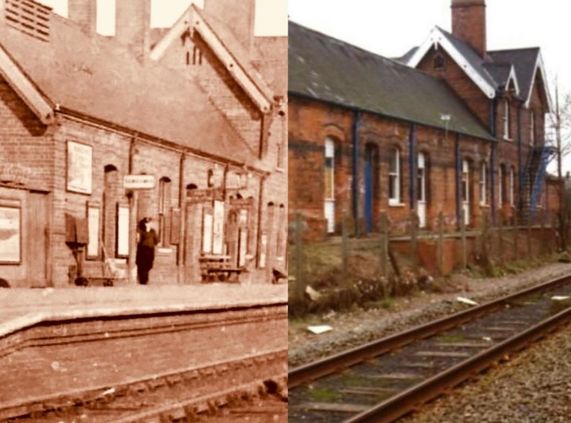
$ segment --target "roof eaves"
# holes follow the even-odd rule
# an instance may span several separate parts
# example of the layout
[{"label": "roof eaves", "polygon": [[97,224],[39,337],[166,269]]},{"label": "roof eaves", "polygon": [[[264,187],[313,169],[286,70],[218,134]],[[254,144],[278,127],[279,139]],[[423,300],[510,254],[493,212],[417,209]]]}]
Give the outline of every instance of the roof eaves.
[{"label": "roof eaves", "polygon": [[227,71],[231,74],[236,81],[245,91],[262,113],[266,113],[270,112],[272,105],[272,96],[270,90],[266,87],[261,77],[254,74],[253,69],[246,69],[245,65],[230,51],[218,35],[197,8],[194,4],[191,5],[192,13],[192,26],[200,35],[226,67]]},{"label": "roof eaves", "polygon": [[536,61],[529,91],[528,96],[525,102],[525,107],[529,107],[533,91],[538,70],[539,70],[542,78],[543,79],[544,93],[546,97],[548,105],[548,111],[551,112],[555,109],[553,107],[553,103],[548,87],[548,82],[546,78],[547,76],[543,59],[540,51],[538,50]]},{"label": "roof eaves", "polygon": [[496,95],[496,90],[474,67],[453,44],[439,27],[434,27],[426,41],[422,44],[409,60],[407,64],[414,68],[418,65],[432,47],[442,46],[444,49],[467,75],[483,92],[488,98],[493,99]]},{"label": "roof eaves", "polygon": [[[319,98],[306,93],[290,90],[289,94],[313,101],[317,101],[348,109],[355,111],[365,112],[384,117],[410,123],[420,124],[425,126],[442,130],[448,130],[448,132],[456,133],[463,135],[494,142],[498,140],[490,134],[485,134],[488,136],[482,136],[475,134],[443,126],[438,126],[431,123],[423,122],[419,120],[415,121],[399,116],[392,115],[387,113],[383,113],[378,111],[356,106],[351,104],[338,102],[333,100]],[[486,132],[484,128],[482,131]]]},{"label": "roof eaves", "polygon": [[0,73],[11,87],[21,98],[43,124],[48,125],[54,122],[54,108],[49,100],[40,91],[26,74],[22,70],[3,47],[0,44]]}]

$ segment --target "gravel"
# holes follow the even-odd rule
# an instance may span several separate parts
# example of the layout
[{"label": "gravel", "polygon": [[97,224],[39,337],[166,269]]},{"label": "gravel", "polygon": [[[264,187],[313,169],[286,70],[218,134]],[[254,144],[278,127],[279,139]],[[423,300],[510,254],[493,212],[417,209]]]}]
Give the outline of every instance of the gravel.
[{"label": "gravel", "polygon": [[419,414],[402,419],[402,423],[482,423],[486,422],[521,423],[567,423],[571,421],[571,347],[571,325],[511,358],[512,360],[490,371],[475,381],[454,390],[450,395],[441,398],[426,406]]},{"label": "gravel", "polygon": [[[408,298],[399,298],[388,304],[388,309],[357,310],[346,313],[332,313],[322,316],[312,316],[303,320],[291,320],[289,326],[289,368],[298,366],[341,351],[412,327],[470,307],[455,300],[459,296],[467,297],[481,303],[535,284],[555,278],[571,272],[571,265],[561,263],[552,263],[539,268],[517,274],[499,278],[477,279],[457,274],[449,285],[456,288],[445,294],[431,294],[422,292]],[[313,324],[326,324],[332,326],[334,330],[321,335],[310,334],[306,327]]]}]

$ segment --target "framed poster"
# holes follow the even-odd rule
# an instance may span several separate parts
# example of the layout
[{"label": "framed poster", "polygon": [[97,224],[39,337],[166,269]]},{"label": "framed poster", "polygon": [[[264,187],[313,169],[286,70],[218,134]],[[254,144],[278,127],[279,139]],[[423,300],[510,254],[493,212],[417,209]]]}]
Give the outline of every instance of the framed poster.
[{"label": "framed poster", "polygon": [[129,206],[124,206],[118,205],[117,212],[117,256],[123,258],[128,257],[129,253]]},{"label": "framed poster", "polygon": [[92,194],[92,146],[72,141],[67,141],[67,184],[66,186],[68,191],[76,192],[84,194]]},{"label": "framed poster", "polygon": [[217,254],[220,255],[224,253],[224,216],[225,218],[224,209],[224,201],[214,201],[214,209],[213,232],[213,243],[212,250],[213,254]]},{"label": "framed poster", "polygon": [[99,248],[100,214],[99,207],[87,205],[87,230],[88,234],[87,253],[87,259],[95,259],[99,258]]},{"label": "framed poster", "polygon": [[0,203],[0,264],[19,264],[21,261],[21,207],[14,205],[4,205]]},{"label": "framed poster", "polygon": [[202,246],[203,253],[207,254],[212,253],[212,236],[213,220],[213,216],[211,212],[205,209],[203,219],[203,248]]}]

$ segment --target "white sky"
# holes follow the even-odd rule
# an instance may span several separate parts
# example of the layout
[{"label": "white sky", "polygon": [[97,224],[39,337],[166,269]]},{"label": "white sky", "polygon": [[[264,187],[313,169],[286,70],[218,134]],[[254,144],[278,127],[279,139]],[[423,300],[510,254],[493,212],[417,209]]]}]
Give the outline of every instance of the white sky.
[{"label": "white sky", "polygon": [[[256,0],[256,21],[255,34],[258,36],[287,35],[287,0]],[[191,4],[192,0],[151,0],[151,27],[170,27],[184,11]],[[115,7],[115,1],[122,1],[120,0],[96,0],[98,4],[98,32],[107,35],[113,34],[115,24],[113,11]],[[55,12],[63,16],[67,16],[67,0],[37,0],[52,7],[53,7]],[[201,7],[203,6],[203,0],[195,0],[194,3]]]},{"label": "white sky", "polygon": [[[387,57],[400,57],[412,47],[424,42],[433,26],[437,25],[449,31],[451,30],[451,0],[333,0],[289,0],[289,18],[298,23]],[[511,48],[534,47],[541,47],[552,94],[554,91],[554,80],[559,79],[560,93],[571,92],[571,2],[562,0],[487,0],[487,43],[490,50]],[[565,168],[571,171],[571,155],[565,158]]]},{"label": "white sky", "polygon": [[[450,0],[336,0],[289,0],[289,18],[298,23],[341,39],[387,57],[400,57],[412,47],[422,43],[433,26],[437,25],[450,32],[451,26]],[[541,48],[547,70],[551,79],[559,75],[560,85],[571,91],[571,19],[571,2],[562,0],[487,0],[487,19],[488,49],[497,49],[540,46]]]}]

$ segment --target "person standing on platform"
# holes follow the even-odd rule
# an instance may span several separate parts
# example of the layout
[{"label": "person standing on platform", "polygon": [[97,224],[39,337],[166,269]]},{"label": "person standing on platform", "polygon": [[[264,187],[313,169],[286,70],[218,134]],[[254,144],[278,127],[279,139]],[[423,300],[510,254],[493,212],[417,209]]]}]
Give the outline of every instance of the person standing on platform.
[{"label": "person standing on platform", "polygon": [[137,271],[139,283],[143,285],[147,285],[149,278],[149,273],[153,266],[155,252],[155,248],[159,240],[156,232],[150,225],[151,218],[146,217],[139,222],[138,229],[138,240],[136,258]]}]

